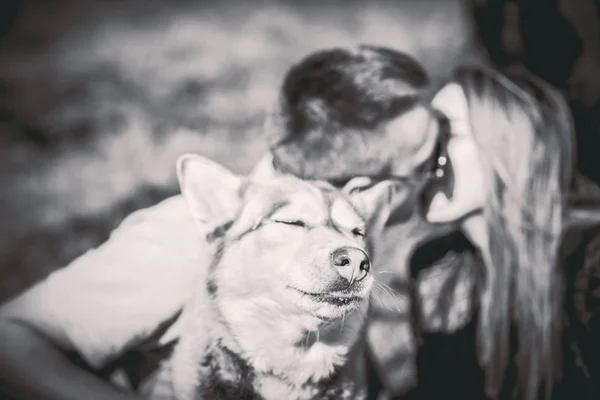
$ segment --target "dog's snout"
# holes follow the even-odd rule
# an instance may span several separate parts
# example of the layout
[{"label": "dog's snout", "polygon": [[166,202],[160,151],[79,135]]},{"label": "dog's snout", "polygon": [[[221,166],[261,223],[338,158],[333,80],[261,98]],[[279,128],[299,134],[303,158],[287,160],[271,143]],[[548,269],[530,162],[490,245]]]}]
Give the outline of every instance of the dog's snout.
[{"label": "dog's snout", "polygon": [[366,277],[370,269],[370,263],[369,258],[363,250],[353,247],[342,247],[335,250],[331,255],[331,261],[332,265],[342,277],[346,279],[351,284],[361,280]]}]

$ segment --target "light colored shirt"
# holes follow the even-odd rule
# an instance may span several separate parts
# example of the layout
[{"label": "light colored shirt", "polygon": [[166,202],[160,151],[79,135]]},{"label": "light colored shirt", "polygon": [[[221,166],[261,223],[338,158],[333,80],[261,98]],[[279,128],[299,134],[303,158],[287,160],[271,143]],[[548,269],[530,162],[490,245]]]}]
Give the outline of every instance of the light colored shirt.
[{"label": "light colored shirt", "polygon": [[[142,355],[149,349],[155,349],[177,338],[179,326],[176,317],[190,298],[211,261],[212,251],[205,240],[205,233],[193,218],[183,195],[176,195],[154,206],[137,211],[127,217],[102,245],[83,254],[65,267],[54,272],[5,306],[4,311],[18,318],[35,321],[37,325],[49,328],[62,346],[77,353],[93,368],[99,369],[133,349],[138,349]],[[166,382],[155,382],[166,374],[153,374],[140,385],[142,393],[151,398],[167,398]],[[267,179],[274,174],[271,157],[267,154],[249,175],[255,180]],[[154,338],[157,329],[170,320],[176,320],[158,337]],[[118,369],[113,376],[113,381],[129,386]]]}]

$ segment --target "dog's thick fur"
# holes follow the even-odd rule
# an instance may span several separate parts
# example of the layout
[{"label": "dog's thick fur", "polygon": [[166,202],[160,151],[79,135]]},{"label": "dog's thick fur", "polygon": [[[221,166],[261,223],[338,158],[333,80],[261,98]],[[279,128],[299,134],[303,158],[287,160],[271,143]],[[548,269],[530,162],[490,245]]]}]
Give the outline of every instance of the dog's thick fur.
[{"label": "dog's thick fur", "polygon": [[343,247],[368,254],[364,232],[379,229],[385,219],[391,191],[388,183],[382,183],[352,195],[345,195],[324,183],[308,182],[289,176],[277,178],[268,183],[250,182],[199,156],[185,155],[178,161],[178,172],[183,194],[187,199],[194,217],[214,245],[215,256],[194,300],[184,311],[185,330],[169,361],[177,399],[360,399],[364,394],[364,375],[361,336],[374,279],[372,271],[353,283],[343,279],[331,262],[331,252]]}]

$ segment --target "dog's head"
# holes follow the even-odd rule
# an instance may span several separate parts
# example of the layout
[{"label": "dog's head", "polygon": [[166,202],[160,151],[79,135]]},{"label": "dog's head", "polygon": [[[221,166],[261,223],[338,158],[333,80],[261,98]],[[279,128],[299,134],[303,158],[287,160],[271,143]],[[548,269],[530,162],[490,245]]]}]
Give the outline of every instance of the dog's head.
[{"label": "dog's head", "polygon": [[217,242],[218,251],[208,276],[208,288],[223,309],[235,303],[236,313],[243,312],[246,304],[254,310],[258,305],[264,310],[287,316],[309,316],[321,319],[337,319],[365,305],[374,282],[366,234],[377,234],[388,215],[391,195],[390,184],[384,182],[357,193],[347,195],[325,183],[304,181],[291,176],[276,177],[272,181],[259,183],[242,178],[209,160],[195,155],[183,155],[178,162],[177,167],[182,192],[187,199],[193,214],[207,232],[207,240]]}]

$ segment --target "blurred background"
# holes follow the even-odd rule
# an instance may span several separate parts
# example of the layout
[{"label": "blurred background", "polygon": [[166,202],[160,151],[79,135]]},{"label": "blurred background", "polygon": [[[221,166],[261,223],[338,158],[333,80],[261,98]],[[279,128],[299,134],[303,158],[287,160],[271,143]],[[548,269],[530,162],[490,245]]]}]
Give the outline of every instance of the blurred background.
[{"label": "blurred background", "polygon": [[[566,91],[586,114],[593,108],[600,91],[600,31],[597,0],[542,1],[454,0],[368,1],[245,1],[122,0],[0,0],[0,302],[89,249],[100,244],[127,214],[177,193],[174,162],[182,152],[194,152],[213,158],[239,173],[246,173],[266,150],[261,131],[265,112],[273,100],[286,69],[313,50],[325,47],[363,43],[383,45],[409,52],[424,64],[435,82],[442,82],[457,64],[491,62],[506,68],[537,68],[549,72],[545,77]],[[539,28],[528,28],[534,20],[540,22]]]}]

